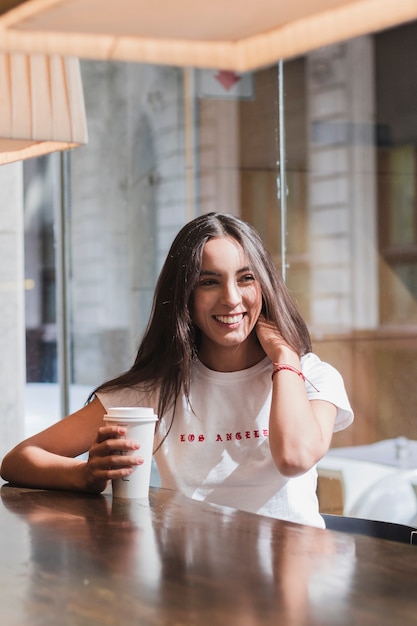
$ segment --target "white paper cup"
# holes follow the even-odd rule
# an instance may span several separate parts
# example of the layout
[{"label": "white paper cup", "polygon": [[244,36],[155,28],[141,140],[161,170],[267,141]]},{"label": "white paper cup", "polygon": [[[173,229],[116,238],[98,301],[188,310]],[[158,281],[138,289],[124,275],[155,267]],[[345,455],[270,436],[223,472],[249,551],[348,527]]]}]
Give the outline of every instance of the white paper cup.
[{"label": "white paper cup", "polygon": [[151,469],[155,427],[157,417],[151,407],[113,407],[108,409],[104,419],[107,425],[118,425],[127,428],[126,438],[132,439],[140,444],[139,450],[128,453],[133,454],[143,457],[144,461],[142,465],[135,466],[132,473],[128,476],[121,478],[112,481],[113,496],[119,498],[147,498],[149,494],[149,490]]}]

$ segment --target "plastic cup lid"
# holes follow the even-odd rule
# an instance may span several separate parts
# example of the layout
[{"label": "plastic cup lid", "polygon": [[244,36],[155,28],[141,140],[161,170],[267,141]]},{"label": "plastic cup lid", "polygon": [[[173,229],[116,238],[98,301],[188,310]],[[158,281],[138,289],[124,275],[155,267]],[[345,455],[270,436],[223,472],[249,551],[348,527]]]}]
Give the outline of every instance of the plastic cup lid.
[{"label": "plastic cup lid", "polygon": [[152,407],[112,407],[107,409],[106,418],[115,419],[133,420],[142,419],[156,419],[156,416]]}]

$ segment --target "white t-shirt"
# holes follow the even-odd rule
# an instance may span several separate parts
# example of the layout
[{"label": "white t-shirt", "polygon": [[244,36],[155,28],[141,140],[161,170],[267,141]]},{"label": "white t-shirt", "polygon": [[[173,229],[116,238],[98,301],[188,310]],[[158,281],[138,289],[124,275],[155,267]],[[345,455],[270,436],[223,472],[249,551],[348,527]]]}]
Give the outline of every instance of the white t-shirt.
[{"label": "white t-shirt", "polygon": [[[315,466],[302,475],[289,478],[280,474],[271,456],[268,437],[269,416],[272,391],[271,376],[273,365],[266,356],[262,361],[250,368],[235,372],[219,372],[211,370],[198,361],[193,362],[189,405],[183,395],[177,399],[174,419],[167,438],[154,454],[163,487],[177,490],[192,498],[295,522],[324,527],[324,522],[319,514],[316,493],[317,472]],[[306,381],[306,388],[309,399],[322,399],[332,403],[338,407],[334,431],[342,430],[352,423],[353,415],[342,378],[337,370],[321,360],[312,352],[301,358],[301,367],[305,376],[314,386]],[[157,399],[135,387],[96,394],[106,409],[112,406],[151,406],[157,411]],[[155,449],[170,427],[172,415],[172,411],[163,416],[155,435]]]}]

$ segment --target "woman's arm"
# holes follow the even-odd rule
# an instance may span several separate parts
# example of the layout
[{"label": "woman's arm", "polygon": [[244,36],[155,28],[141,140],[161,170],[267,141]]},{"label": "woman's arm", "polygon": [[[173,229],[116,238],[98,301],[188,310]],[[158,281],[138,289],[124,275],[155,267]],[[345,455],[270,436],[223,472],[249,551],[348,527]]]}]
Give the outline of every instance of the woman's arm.
[{"label": "woman's arm", "polygon": [[301,371],[300,359],[298,355],[283,339],[275,327],[261,317],[257,323],[256,330],[260,342],[266,354],[274,364],[288,365],[296,370],[281,369],[272,377],[272,397],[269,428],[269,438],[271,453],[279,471],[285,476],[296,476],[307,471],[325,455],[330,446],[337,409],[333,404],[320,400],[308,400],[304,379],[295,372]]},{"label": "woman's arm", "polygon": [[[108,481],[131,473],[133,466],[143,462],[140,457],[129,455],[129,451],[137,450],[140,446],[137,442],[120,438],[126,436],[126,429],[116,426],[104,426],[103,419],[106,410],[96,397],[91,403],[41,432],[20,443],[5,456],[1,465],[0,474],[5,481],[25,486],[32,487],[97,492],[104,491]],[[75,458],[89,450],[88,460]],[[128,453],[121,457],[119,450]]]}]

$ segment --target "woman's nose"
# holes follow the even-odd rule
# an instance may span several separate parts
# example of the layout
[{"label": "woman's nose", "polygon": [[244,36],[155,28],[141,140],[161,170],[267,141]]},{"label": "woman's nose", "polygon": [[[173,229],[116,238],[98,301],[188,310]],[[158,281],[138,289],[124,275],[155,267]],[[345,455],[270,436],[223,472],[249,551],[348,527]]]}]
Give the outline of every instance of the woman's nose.
[{"label": "woman's nose", "polygon": [[225,284],[224,288],[222,292],[222,303],[227,305],[230,307],[235,307],[241,300],[240,290],[236,284],[233,282]]}]

